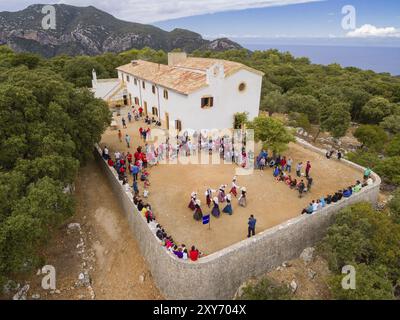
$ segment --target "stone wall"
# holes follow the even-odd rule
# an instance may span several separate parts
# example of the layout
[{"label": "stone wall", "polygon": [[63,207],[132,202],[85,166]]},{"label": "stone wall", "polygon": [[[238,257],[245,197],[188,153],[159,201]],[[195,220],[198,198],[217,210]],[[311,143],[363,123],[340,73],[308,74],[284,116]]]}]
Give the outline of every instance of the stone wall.
[{"label": "stone wall", "polygon": [[[101,157],[101,150],[97,149],[95,155],[106,175],[118,200],[123,208],[131,230],[138,242],[142,254],[146,260],[156,285],[167,299],[231,299],[239,286],[250,277],[259,276],[280,265],[285,261],[298,257],[304,248],[312,246],[324,236],[327,228],[333,221],[335,214],[344,207],[358,202],[367,201],[373,203],[377,202],[381,180],[377,175],[373,174],[374,184],[370,186],[363,188],[361,192],[334,204],[328,206],[320,210],[316,214],[300,216],[258,234],[254,237],[239,242],[229,247],[202,258],[196,262],[184,261],[176,258],[163,247],[158,239],[148,226],[143,216],[139,214],[133,203],[133,198],[131,194],[125,192],[116,174]],[[319,153],[325,154],[325,152],[299,140],[298,143],[309,149]],[[355,164],[344,160],[347,164],[361,171],[365,169]]]}]

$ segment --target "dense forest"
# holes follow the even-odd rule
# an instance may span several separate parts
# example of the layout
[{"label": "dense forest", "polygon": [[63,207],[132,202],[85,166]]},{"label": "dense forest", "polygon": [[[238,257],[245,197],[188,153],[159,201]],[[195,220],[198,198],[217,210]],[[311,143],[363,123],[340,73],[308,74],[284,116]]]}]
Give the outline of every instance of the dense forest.
[{"label": "dense forest", "polygon": [[[141,50],[134,49],[120,54],[110,53],[92,57],[84,56],[73,57],[62,56],[46,59],[27,53],[15,53],[6,47],[0,47],[0,274],[4,279],[7,275],[34,268],[40,258],[38,250],[51,230],[73,213],[73,198],[67,190],[72,185],[79,166],[90,157],[93,143],[97,142],[110,120],[108,109],[102,101],[93,98],[87,89],[91,84],[91,70],[96,69],[99,78],[116,77],[116,67],[138,58],[160,63],[167,63],[167,53],[146,48]],[[237,61],[264,72],[261,109],[272,115],[276,113],[287,114],[294,125],[305,129],[316,128],[315,139],[322,132],[327,132],[336,138],[344,137],[352,123],[360,124],[353,134],[363,146],[346,156],[351,160],[371,168],[382,176],[385,183],[394,189],[400,185],[400,78],[353,68],[344,68],[336,64],[326,66],[311,64],[307,58],[295,58],[290,54],[275,50],[250,52],[246,50],[232,50],[224,52],[194,51],[192,55]],[[340,217],[322,244],[334,273],[343,265],[352,262],[357,264],[367,279],[377,280],[367,286],[383,286],[385,291],[374,292],[376,298],[393,298],[398,280],[399,255],[395,252],[399,247],[399,194],[397,191],[389,209],[380,213],[371,208],[356,206],[347,210],[347,214]],[[346,254],[338,237],[362,244],[351,247],[352,251]],[[337,292],[336,298],[368,298],[368,294],[353,297],[341,296]],[[359,212],[366,212],[362,220]]]}]

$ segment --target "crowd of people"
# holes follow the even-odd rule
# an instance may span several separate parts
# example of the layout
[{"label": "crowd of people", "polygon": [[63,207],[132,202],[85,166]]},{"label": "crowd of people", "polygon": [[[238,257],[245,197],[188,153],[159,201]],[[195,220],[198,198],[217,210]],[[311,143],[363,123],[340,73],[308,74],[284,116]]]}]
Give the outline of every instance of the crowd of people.
[{"label": "crowd of people", "polygon": [[[220,205],[224,205],[222,212],[231,215],[233,214],[232,197],[237,198],[239,206],[246,207],[247,203],[247,189],[244,187],[239,187],[237,184],[237,178],[236,176],[232,180],[230,192],[226,192],[227,185],[225,184],[220,186],[218,190],[216,190],[209,188],[205,191],[205,201],[208,208],[211,209],[211,213],[214,217],[219,218],[221,213]],[[202,203],[198,196],[197,192],[192,192],[189,203],[188,207],[193,213],[193,218],[197,221],[202,220],[203,216],[203,211],[201,207]]]},{"label": "crowd of people", "polygon": [[306,162],[305,170],[304,174],[302,171],[303,167],[303,162],[298,162],[296,166],[296,176],[291,175],[293,166],[293,162],[292,158],[288,158],[285,156],[281,157],[280,155],[274,156],[269,157],[268,151],[262,150],[256,159],[255,167],[263,171],[267,166],[272,169],[273,175],[276,181],[285,183],[290,189],[297,190],[300,198],[306,193],[310,191],[313,183],[313,179],[310,175],[311,167],[311,162],[309,161]]},{"label": "crowd of people", "polygon": [[341,201],[342,199],[349,198],[353,195],[358,193],[365,187],[372,185],[374,183],[371,176],[372,172],[370,168],[366,168],[364,172],[363,182],[357,180],[355,184],[339,190],[333,194],[329,194],[325,197],[320,197],[322,198],[316,200],[312,200],[307,207],[302,210],[301,214],[312,214],[328,205]]},{"label": "crowd of people", "polygon": [[[151,206],[151,205],[144,200],[149,197],[150,177],[150,173],[148,168],[158,163],[158,153],[159,149],[146,143],[144,147],[139,146],[134,153],[115,151],[112,157],[110,151],[106,145],[102,150],[102,156],[109,166],[113,168],[116,172],[120,181],[121,181],[125,191],[133,194],[133,202],[139,213],[144,217],[148,224],[150,229],[160,241],[165,248],[179,259],[195,261],[204,255],[194,246],[187,248],[184,244],[180,245],[176,244],[171,235],[168,235],[164,228],[157,222]],[[146,136],[141,133],[141,137],[145,142],[151,128],[142,131],[146,132]],[[143,194],[139,190],[139,183],[143,183]],[[129,185],[129,175],[132,175],[132,186]],[[118,135],[122,143],[122,134],[119,129]],[[122,124],[124,128],[126,125],[124,118],[122,118]],[[128,113],[128,119],[131,121],[130,113]],[[140,111],[138,114],[140,119]],[[131,146],[128,144],[128,148]]]}]

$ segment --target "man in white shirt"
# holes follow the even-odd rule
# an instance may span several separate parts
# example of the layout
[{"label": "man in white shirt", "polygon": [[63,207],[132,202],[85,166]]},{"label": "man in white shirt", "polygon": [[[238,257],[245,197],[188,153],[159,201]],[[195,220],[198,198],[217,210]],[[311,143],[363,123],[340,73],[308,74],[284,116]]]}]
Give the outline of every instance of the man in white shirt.
[{"label": "man in white shirt", "polygon": [[318,209],[318,203],[317,203],[314,201],[312,202],[313,212],[316,212]]}]

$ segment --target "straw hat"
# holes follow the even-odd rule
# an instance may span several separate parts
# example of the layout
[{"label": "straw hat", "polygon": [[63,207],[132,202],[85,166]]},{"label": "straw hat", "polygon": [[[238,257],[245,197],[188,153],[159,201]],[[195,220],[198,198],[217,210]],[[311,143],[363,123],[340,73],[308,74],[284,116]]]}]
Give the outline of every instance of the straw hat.
[{"label": "straw hat", "polygon": [[244,187],[242,187],[241,190],[242,191],[246,192],[248,190]]},{"label": "straw hat", "polygon": [[196,204],[199,206],[201,206],[201,201],[200,200],[196,200]]},{"label": "straw hat", "polygon": [[218,197],[214,197],[213,200],[217,205],[219,202]]}]

